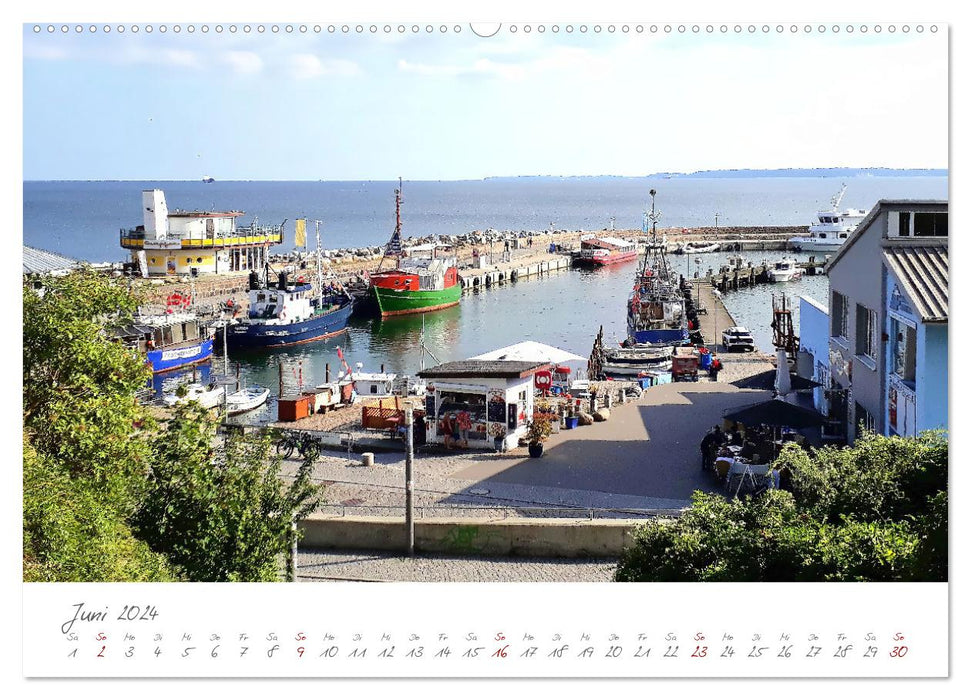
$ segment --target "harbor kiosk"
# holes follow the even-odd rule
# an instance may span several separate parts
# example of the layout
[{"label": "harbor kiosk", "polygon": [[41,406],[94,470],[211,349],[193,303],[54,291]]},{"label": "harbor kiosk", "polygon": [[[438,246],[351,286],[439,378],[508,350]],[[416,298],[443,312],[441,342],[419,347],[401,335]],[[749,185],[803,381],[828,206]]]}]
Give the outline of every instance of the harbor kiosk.
[{"label": "harbor kiosk", "polygon": [[471,359],[445,363],[419,372],[418,376],[427,381],[426,410],[427,442],[441,444],[446,441],[441,427],[446,416],[468,411],[472,420],[468,436],[469,448],[491,448],[498,426],[505,430],[504,448],[515,447],[526,431],[526,426],[533,413],[534,393],[533,383],[536,372],[550,369],[549,362]]}]

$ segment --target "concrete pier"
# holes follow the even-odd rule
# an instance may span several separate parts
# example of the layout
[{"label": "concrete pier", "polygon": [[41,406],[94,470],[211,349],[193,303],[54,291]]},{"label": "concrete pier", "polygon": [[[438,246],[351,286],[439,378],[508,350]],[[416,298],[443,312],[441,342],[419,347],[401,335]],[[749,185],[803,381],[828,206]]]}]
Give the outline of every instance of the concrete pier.
[{"label": "concrete pier", "polygon": [[524,278],[556,271],[569,269],[571,265],[571,258],[567,255],[542,253],[499,262],[480,268],[468,268],[460,270],[459,277],[464,291],[487,288]]}]

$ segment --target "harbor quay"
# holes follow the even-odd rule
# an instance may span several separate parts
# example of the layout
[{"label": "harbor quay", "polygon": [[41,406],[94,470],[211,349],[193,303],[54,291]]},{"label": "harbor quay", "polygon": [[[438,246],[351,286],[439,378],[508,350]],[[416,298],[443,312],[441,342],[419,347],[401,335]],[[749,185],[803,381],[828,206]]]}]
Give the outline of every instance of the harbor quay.
[{"label": "harbor quay", "polygon": [[[446,449],[431,445],[417,449],[414,461],[414,504],[417,518],[455,518],[470,524],[517,518],[523,519],[572,518],[575,525],[603,519],[640,520],[674,516],[688,505],[694,491],[717,492],[721,487],[717,480],[702,470],[698,445],[705,433],[722,419],[723,412],[766,399],[771,392],[738,388],[729,382],[706,381],[664,384],[643,392],[637,399],[611,403],[607,420],[554,433],[546,442],[542,459],[531,459],[523,446],[503,452],[481,449]],[[333,528],[366,518],[387,518],[403,524],[405,504],[405,457],[402,452],[376,452],[367,460],[347,446],[325,450],[314,464],[314,479],[325,486],[324,501],[317,514],[334,519]],[[287,473],[294,474],[299,462],[290,459],[286,464]],[[746,366],[740,362],[737,373],[743,374]],[[763,368],[753,362],[749,371]],[[336,414],[354,409],[340,409]]]},{"label": "harbor quay", "polygon": [[[579,248],[581,239],[604,231],[510,232],[493,232],[477,238],[476,233],[452,237],[452,253],[459,266],[459,275],[466,290],[510,282],[519,278],[569,268],[569,254]],[[201,315],[216,315],[225,302],[231,300],[242,309],[246,307],[249,269],[219,274],[171,275],[147,279],[149,304],[163,305],[173,290],[194,290],[194,306]],[[789,238],[804,227],[751,226],[745,227],[658,228],[658,235],[667,238],[667,247],[673,250],[681,243],[692,241],[716,242],[724,246],[731,244],[742,250],[784,250]],[[327,283],[336,281],[352,289],[366,287],[366,279],[379,268],[383,256],[380,247],[325,252],[322,264]],[[294,251],[286,254],[270,254],[267,259],[273,268],[291,268],[294,275],[315,284],[316,258],[314,252]],[[639,230],[611,230],[610,234],[642,243],[647,241],[649,235]],[[406,245],[422,245],[426,238],[406,239]],[[505,241],[510,243],[510,251],[505,250]]]}]

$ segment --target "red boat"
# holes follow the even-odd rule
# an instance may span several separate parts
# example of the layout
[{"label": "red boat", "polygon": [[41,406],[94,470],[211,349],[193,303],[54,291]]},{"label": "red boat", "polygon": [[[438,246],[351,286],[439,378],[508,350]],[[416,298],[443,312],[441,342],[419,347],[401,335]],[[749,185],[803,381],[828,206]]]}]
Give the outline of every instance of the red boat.
[{"label": "red boat", "polygon": [[610,237],[601,237],[581,240],[581,249],[575,259],[575,264],[598,267],[636,260],[638,256],[637,243],[623,239]]}]

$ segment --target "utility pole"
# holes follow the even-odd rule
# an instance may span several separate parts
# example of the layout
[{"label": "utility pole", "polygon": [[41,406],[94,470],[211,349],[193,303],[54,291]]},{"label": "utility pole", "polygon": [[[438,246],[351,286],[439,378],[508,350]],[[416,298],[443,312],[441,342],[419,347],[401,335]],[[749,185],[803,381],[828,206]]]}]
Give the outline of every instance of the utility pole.
[{"label": "utility pole", "polygon": [[298,536],[296,521],[292,519],[291,523],[290,546],[288,561],[288,578],[290,582],[297,582],[297,566],[298,548],[297,546]]},{"label": "utility pole", "polygon": [[405,521],[407,536],[407,552],[409,556],[414,556],[415,550],[415,540],[413,490],[414,490],[413,475],[414,430],[413,426],[414,418],[412,404],[406,404],[404,417],[406,430],[406,466],[405,471],[406,483],[405,487],[406,497],[406,504]]}]

